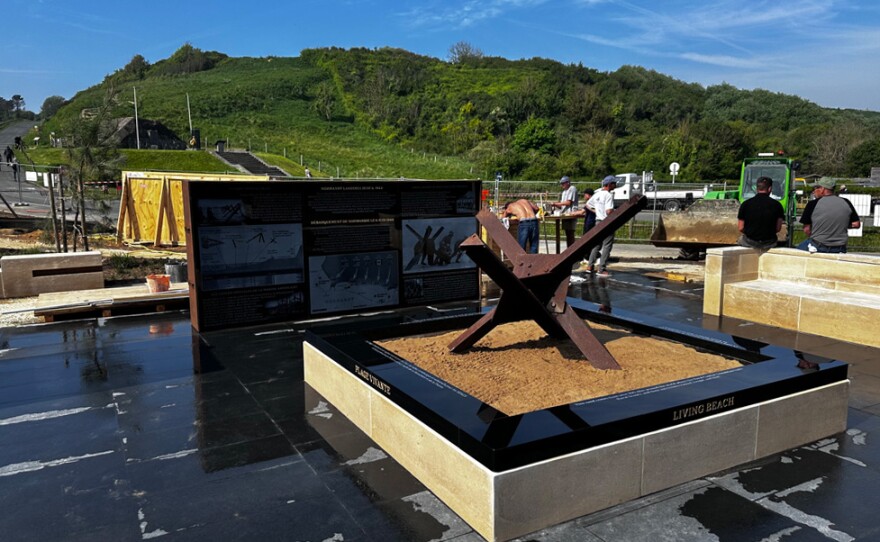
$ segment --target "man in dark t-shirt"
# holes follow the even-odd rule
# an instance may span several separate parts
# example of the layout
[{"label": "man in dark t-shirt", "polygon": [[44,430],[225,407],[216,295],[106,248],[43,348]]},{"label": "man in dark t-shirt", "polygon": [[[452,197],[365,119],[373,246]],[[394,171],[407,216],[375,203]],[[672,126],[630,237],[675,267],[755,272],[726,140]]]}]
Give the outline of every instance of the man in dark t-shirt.
[{"label": "man in dark t-shirt", "polygon": [[757,179],[756,184],[756,195],[742,203],[738,212],[738,228],[741,233],[738,244],[742,246],[766,250],[778,245],[777,235],[781,228],[785,216],[781,203],[770,196],[773,182],[769,177],[764,176]]},{"label": "man in dark t-shirt", "polygon": [[835,195],[834,190],[836,181],[827,177],[822,177],[813,187],[814,200],[809,201],[799,221],[804,225],[804,231],[808,238],[796,247],[810,252],[833,253],[845,253],[847,249],[848,234],[847,229],[852,228],[859,228],[861,224],[858,214],[850,201]]}]

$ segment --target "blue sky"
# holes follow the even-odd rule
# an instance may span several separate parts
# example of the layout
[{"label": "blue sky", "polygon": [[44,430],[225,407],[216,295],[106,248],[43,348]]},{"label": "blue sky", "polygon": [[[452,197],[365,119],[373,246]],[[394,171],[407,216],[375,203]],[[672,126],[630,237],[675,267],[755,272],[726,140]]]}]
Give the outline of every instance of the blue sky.
[{"label": "blue sky", "polygon": [[880,111],[880,3],[876,0],[291,0],[228,0],[128,2],[124,0],[4,0],[0,40],[0,97],[22,94],[29,110],[38,112],[46,96],[59,95],[69,99],[78,91],[95,84],[140,53],[151,63],[169,56],[186,41],[203,50],[216,50],[232,56],[298,56],[302,49],[320,47],[395,47],[446,60],[451,45],[464,40],[489,55],[515,59],[539,57],[611,71],[628,64],[642,66],[687,82],[709,85],[726,82],[743,89],[761,88],[800,96],[824,106]]}]

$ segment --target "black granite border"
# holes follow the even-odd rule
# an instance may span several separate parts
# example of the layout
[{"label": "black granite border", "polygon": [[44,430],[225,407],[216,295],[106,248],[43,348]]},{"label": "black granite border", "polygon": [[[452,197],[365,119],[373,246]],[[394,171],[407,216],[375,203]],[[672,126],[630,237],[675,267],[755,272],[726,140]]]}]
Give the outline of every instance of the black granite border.
[{"label": "black granite border", "polygon": [[587,320],[622,327],[639,334],[661,337],[742,361],[742,367],[708,375],[513,416],[501,412],[375,344],[375,340],[443,331],[466,327],[479,318],[479,314],[424,319],[377,327],[365,326],[359,331],[340,325],[314,328],[306,333],[306,341],[389,398],[393,402],[446,438],[489,469],[497,472],[646,433],[847,379],[847,364],[832,360],[820,364],[820,370],[805,371],[797,367],[798,360],[794,351],[738,338],[730,335],[623,311],[611,315],[598,312],[591,303],[569,298],[569,303]]}]

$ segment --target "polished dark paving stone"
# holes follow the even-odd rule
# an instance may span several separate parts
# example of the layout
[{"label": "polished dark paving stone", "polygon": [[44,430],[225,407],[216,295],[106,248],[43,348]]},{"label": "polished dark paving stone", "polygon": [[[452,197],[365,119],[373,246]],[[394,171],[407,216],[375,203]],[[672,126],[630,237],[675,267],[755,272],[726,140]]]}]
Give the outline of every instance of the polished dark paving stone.
[{"label": "polished dark paving stone", "polygon": [[[482,541],[469,526],[302,380],[301,333],[283,324],[195,336],[185,313],[58,323],[0,330],[0,536],[0,540],[183,540]],[[847,432],[534,533],[519,540],[548,542],[830,540],[880,540],[876,515],[880,502],[880,358],[877,351],[781,330],[735,323],[748,339],[848,360],[853,383]],[[702,285],[675,283],[621,271],[609,279],[589,279],[572,287],[571,294],[584,300],[697,327],[712,325],[702,320]]]}]

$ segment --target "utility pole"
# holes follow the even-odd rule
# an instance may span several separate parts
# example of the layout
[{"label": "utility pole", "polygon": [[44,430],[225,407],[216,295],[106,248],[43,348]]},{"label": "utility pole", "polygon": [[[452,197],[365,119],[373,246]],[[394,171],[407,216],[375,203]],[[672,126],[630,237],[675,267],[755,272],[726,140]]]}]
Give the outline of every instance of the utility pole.
[{"label": "utility pole", "polygon": [[190,135],[192,135],[193,131],[193,127],[192,123],[190,106],[190,102],[188,93],[186,93],[186,99],[187,107],[188,119],[189,123]]},{"label": "utility pole", "polygon": [[137,144],[137,148],[139,151],[141,147],[140,145],[139,128],[138,113],[138,109],[137,98],[136,87],[133,87],[134,99],[134,108],[135,116],[136,132]]}]

